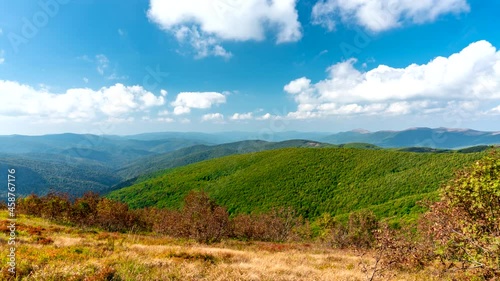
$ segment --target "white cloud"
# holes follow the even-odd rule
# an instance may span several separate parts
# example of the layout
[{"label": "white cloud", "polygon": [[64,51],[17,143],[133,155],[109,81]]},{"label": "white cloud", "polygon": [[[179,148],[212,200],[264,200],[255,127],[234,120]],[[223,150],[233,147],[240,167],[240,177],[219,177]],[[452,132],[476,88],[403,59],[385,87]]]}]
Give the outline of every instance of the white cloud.
[{"label": "white cloud", "polygon": [[249,113],[237,113],[233,114],[230,118],[232,120],[249,120],[253,119],[253,113],[251,112],[247,112]]},{"label": "white cloud", "polygon": [[496,115],[500,115],[500,105],[496,107],[491,109],[488,113]]},{"label": "white cloud", "polygon": [[106,119],[105,122],[110,123],[118,124],[127,123],[131,123],[135,121],[135,118],[133,117],[124,118],[114,117],[110,117]]},{"label": "white cloud", "polygon": [[122,75],[124,76],[120,76],[115,72],[113,72],[113,73],[106,77],[109,80],[124,80],[128,79],[128,76]]},{"label": "white cloud", "polygon": [[215,123],[223,123],[224,121],[224,115],[220,113],[213,113],[209,114],[206,114],[202,116],[201,120],[205,122],[206,121],[212,121]]},{"label": "white cloud", "polygon": [[183,92],[178,94],[175,101],[170,104],[174,107],[174,115],[180,115],[190,113],[192,108],[199,109],[206,109],[210,108],[214,105],[218,104],[222,104],[226,102],[226,96],[220,93],[214,92]]},{"label": "white cloud", "polygon": [[228,59],[232,57],[232,53],[228,52],[219,44],[217,39],[213,36],[205,36],[201,35],[197,28],[194,26],[190,28],[183,26],[176,31],[175,35],[179,42],[183,42],[187,41],[196,52],[195,58],[199,59],[204,58],[208,56],[218,56],[223,58]]},{"label": "white cloud", "polygon": [[117,84],[110,87],[104,87],[98,90],[94,90],[87,88],[72,88],[61,94],[52,93],[47,89],[36,89],[30,86],[11,81],[0,80],[0,100],[2,100],[4,105],[0,110],[0,116],[19,117],[31,117],[35,119],[48,121],[52,120],[65,119],[69,121],[90,121],[99,118],[124,119],[128,119],[131,113],[163,105],[166,102],[162,96],[156,96],[152,93],[147,91],[140,86],[126,86],[122,84]]},{"label": "white cloud", "polygon": [[159,117],[161,118],[157,118],[156,121],[168,123],[172,123],[176,121],[172,118],[166,117]]},{"label": "white cloud", "polygon": [[406,0],[319,0],[312,9],[312,20],[313,24],[322,25],[330,31],[334,29],[338,20],[348,23],[353,22],[369,30],[377,32],[386,30],[398,27],[406,23],[420,24],[435,21],[439,16],[447,14],[458,14],[471,10],[466,0],[428,0],[422,1]]},{"label": "white cloud", "polygon": [[284,88],[285,91],[291,94],[297,94],[309,88],[310,86],[311,80],[308,79],[304,77],[302,77],[291,82],[287,85]]},{"label": "white cloud", "polygon": [[264,120],[277,119],[278,117],[278,116],[273,115],[269,113],[267,113],[261,116],[256,118],[256,120]]},{"label": "white cloud", "polygon": [[158,116],[166,116],[170,115],[170,112],[167,110],[162,110],[164,111],[159,111],[158,114]]},{"label": "white cloud", "polygon": [[96,68],[98,73],[102,75],[104,75],[105,70],[109,67],[109,60],[106,56],[102,54],[98,54],[95,58],[96,58],[97,68]]},{"label": "white cloud", "polygon": [[128,79],[128,76],[123,75],[121,76],[116,73],[116,69],[114,70],[110,70],[110,61],[106,55],[102,54],[99,54],[95,56],[95,60],[90,59],[87,55],[81,56],[76,58],[87,62],[95,63],[96,65],[96,69],[99,74],[109,80],[124,80]]},{"label": "white cloud", "polygon": [[220,45],[222,41],[233,41],[264,40],[268,31],[276,32],[276,43],[296,42],[302,37],[301,26],[298,20],[298,13],[296,9],[296,0],[196,0],[174,1],[150,0],[150,8],[148,12],[149,19],[160,26],[160,28],[175,35],[179,41],[188,40],[198,53],[197,57],[202,57],[203,51],[207,51],[206,55],[216,55],[228,58],[230,54]]},{"label": "white cloud", "polygon": [[458,105],[461,110],[472,111],[483,106],[492,100],[500,100],[500,52],[487,41],[480,41],[471,44],[460,52],[447,57],[438,57],[426,64],[421,65],[413,64],[403,68],[394,68],[383,64],[369,71],[361,71],[353,67],[357,60],[353,59],[333,65],[328,68],[328,78],[313,84],[305,77],[292,81],[283,88],[292,96],[298,105],[297,111],[290,113],[289,117],[298,119],[315,118],[331,115],[376,114],[402,115],[414,112],[426,112],[450,110]]},{"label": "white cloud", "polygon": [[191,109],[189,107],[183,106],[176,106],[174,109],[174,115],[180,115],[187,114],[191,112]]}]

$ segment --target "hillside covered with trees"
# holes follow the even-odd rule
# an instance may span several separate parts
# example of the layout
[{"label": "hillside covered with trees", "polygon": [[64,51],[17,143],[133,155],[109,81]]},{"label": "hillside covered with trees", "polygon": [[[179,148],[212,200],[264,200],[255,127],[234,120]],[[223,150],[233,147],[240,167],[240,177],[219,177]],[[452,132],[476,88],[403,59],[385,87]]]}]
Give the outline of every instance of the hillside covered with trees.
[{"label": "hillside covered with trees", "polygon": [[380,217],[400,217],[421,212],[420,207],[416,206],[416,202],[425,198],[435,198],[440,184],[453,176],[454,171],[470,164],[484,156],[484,153],[461,154],[457,153],[416,153],[382,150],[373,150],[338,148],[290,148],[239,155],[235,155],[202,162],[166,171],[129,187],[111,192],[107,197],[128,203],[133,208],[153,206],[164,208],[180,208],[184,197],[192,190],[204,190],[219,204],[226,207],[231,214],[267,211],[275,207],[290,207],[306,218],[312,218],[327,213],[333,216],[346,215],[355,210],[368,209],[372,210]]}]

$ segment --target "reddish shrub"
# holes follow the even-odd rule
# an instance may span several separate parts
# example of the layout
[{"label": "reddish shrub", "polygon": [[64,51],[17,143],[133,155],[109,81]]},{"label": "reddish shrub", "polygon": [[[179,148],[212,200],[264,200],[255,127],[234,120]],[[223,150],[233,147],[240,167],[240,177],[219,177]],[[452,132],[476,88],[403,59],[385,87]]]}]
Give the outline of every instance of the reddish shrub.
[{"label": "reddish shrub", "polygon": [[80,226],[86,226],[86,227],[95,225],[97,220],[98,209],[98,205],[101,199],[98,193],[88,192],[81,197],[76,199],[72,205],[70,218],[71,222],[72,222]]},{"label": "reddish shrub", "polygon": [[280,242],[285,241],[289,238],[293,228],[298,225],[298,220],[291,209],[283,209],[273,209],[271,212],[262,214],[244,214],[236,216],[233,220],[233,236],[239,239],[250,240],[271,241]]},{"label": "reddish shrub", "polygon": [[217,205],[214,200],[210,199],[205,192],[201,191],[202,192],[191,192],[186,196],[184,205],[182,212],[180,225],[182,226],[181,231],[186,231],[189,237],[195,239],[200,242],[207,243],[214,243],[229,235],[229,215],[226,209]]}]

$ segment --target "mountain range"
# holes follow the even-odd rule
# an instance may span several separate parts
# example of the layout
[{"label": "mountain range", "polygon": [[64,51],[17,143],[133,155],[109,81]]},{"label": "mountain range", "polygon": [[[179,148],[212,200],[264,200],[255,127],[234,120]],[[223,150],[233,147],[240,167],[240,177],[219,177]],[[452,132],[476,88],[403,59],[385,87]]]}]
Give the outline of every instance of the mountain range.
[{"label": "mountain range", "polygon": [[[4,176],[7,168],[13,167],[18,169],[18,191],[20,195],[32,193],[44,194],[51,190],[61,191],[76,195],[80,195],[89,190],[104,193],[134,184],[142,177],[149,177],[150,174],[198,162],[230,155],[294,147],[326,147],[330,146],[353,147],[367,149],[396,149],[415,152],[448,152],[453,149],[482,145],[500,144],[500,132],[484,132],[467,129],[425,128],[413,128],[402,131],[385,131],[371,132],[364,130],[357,130],[332,134],[319,132],[277,132],[273,134],[245,132],[200,133],[190,132],[174,132],[150,133],[126,136],[78,134],[66,134],[35,136],[24,136],[18,135],[0,136],[0,177]],[[468,152],[481,151],[487,147],[477,147]]]}]

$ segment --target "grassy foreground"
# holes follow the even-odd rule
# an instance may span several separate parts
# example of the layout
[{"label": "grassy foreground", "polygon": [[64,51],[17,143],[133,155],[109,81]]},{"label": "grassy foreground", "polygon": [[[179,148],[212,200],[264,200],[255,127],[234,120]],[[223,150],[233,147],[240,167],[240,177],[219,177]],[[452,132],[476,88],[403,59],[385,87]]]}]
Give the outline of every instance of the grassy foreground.
[{"label": "grassy foreground", "polygon": [[[151,235],[111,233],[97,230],[85,230],[54,224],[39,218],[20,216],[17,222],[17,248],[16,252],[17,278],[13,279],[7,269],[8,244],[7,215],[6,211],[0,211],[0,244],[1,280],[183,280],[348,280],[369,280],[375,263],[374,253],[361,254],[351,251],[335,250],[319,244],[244,242],[230,240],[208,246],[190,241]],[[383,271],[383,275],[373,280],[431,280],[431,268],[414,273],[391,271]],[[446,280],[444,275],[438,280]]]}]

